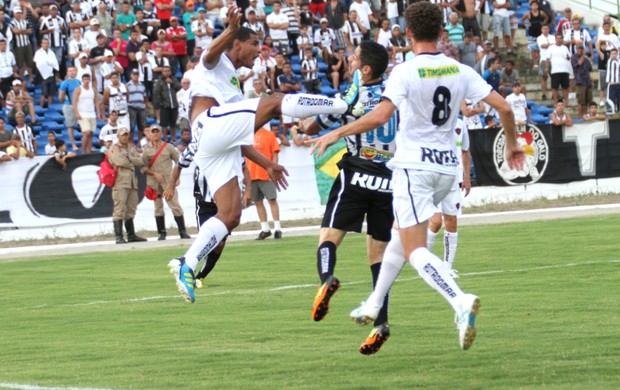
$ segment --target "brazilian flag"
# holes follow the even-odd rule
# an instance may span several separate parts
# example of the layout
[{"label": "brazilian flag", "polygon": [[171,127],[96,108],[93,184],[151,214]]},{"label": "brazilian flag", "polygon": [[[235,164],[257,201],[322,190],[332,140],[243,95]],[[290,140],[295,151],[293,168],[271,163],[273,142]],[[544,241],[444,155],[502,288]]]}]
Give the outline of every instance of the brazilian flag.
[{"label": "brazilian flag", "polygon": [[335,179],[339,173],[338,163],[346,151],[346,143],[342,138],[337,143],[329,147],[322,156],[318,157],[314,155],[315,172],[316,182],[321,201],[321,205],[326,205],[331,188]]}]

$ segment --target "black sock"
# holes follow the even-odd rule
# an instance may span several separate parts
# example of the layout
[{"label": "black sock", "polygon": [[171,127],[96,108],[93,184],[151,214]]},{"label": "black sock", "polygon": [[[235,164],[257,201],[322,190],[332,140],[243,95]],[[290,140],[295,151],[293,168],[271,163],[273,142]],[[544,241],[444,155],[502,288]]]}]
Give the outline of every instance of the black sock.
[{"label": "black sock", "polygon": [[329,241],[324,241],[319,247],[317,251],[317,267],[320,278],[322,284],[326,281],[329,276],[333,275],[334,270],[336,262],[336,251],[337,247],[333,242]]},{"label": "black sock", "polygon": [[221,255],[222,254],[215,251],[211,251],[207,256],[207,257],[200,271],[196,276],[196,279],[203,279],[212,271]]},{"label": "black sock", "polygon": [[[389,291],[384,300],[383,305],[374,323],[374,326],[379,326],[379,325],[387,323],[388,315],[388,311]],[[381,263],[377,263],[370,266],[371,271],[373,280],[373,290],[376,285],[380,271],[381,267]]]}]

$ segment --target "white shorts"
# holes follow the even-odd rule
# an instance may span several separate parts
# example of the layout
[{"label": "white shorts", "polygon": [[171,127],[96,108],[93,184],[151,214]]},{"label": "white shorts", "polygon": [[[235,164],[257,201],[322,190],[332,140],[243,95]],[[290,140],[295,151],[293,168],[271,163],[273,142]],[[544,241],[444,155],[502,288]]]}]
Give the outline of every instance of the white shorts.
[{"label": "white shorts", "polygon": [[446,197],[441,201],[440,208],[442,213],[446,215],[455,216],[461,215],[462,211],[461,202],[462,201],[460,185],[459,180],[455,180],[452,188]]},{"label": "white shorts", "polygon": [[457,177],[456,175],[448,175],[430,171],[396,168],[393,172],[392,183],[393,181],[393,205],[396,225],[400,228],[405,228],[420,224],[431,218],[438,210],[437,205],[439,205],[448,194],[453,187]]},{"label": "white shorts", "polygon": [[244,160],[241,151],[241,145],[254,145],[254,131],[256,111],[260,98],[246,100],[217,107],[213,107],[197,116],[192,125],[192,133],[198,128],[203,128],[197,152],[194,159],[202,174],[206,179],[210,193],[214,194],[220,188],[234,177],[243,178],[243,170],[242,165]]}]

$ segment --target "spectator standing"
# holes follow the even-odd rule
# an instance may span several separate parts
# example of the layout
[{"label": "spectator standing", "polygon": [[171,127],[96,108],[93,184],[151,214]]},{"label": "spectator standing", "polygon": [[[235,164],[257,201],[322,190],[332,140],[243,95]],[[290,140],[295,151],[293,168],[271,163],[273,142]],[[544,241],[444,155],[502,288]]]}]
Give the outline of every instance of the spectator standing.
[{"label": "spectator standing", "polygon": [[49,143],[45,145],[45,155],[49,155],[47,156],[53,155],[56,150],[56,144],[55,146],[56,138],[55,133],[52,131],[48,131],[47,138],[48,142]]},{"label": "spectator standing", "polygon": [[551,76],[552,98],[554,102],[558,102],[558,89],[562,88],[564,99],[568,99],[569,77],[572,71],[571,56],[567,47],[563,45],[563,35],[558,31],[555,38],[555,44],[549,48],[549,60],[547,66],[548,72]]},{"label": "spectator standing", "polygon": [[[171,26],[166,29],[166,37],[171,42],[174,55],[176,59],[176,64],[180,65],[181,69],[181,73],[185,72],[186,70],[188,60],[187,51],[187,32],[183,26],[179,25],[179,21],[177,17],[173,16],[170,19]],[[176,65],[172,70],[175,75],[177,71]]]},{"label": "spectator standing", "polygon": [[571,62],[575,78],[577,102],[578,102],[578,112],[579,118],[583,117],[587,112],[589,104],[592,102],[592,90],[593,86],[590,74],[593,71],[592,64],[585,53],[585,48],[582,46],[577,46],[577,54],[571,58]]},{"label": "spectator standing", "polygon": [[494,32],[493,44],[495,48],[499,48],[499,37],[503,35],[503,40],[509,55],[513,54],[512,50],[511,31],[510,18],[509,11],[511,7],[511,3],[510,0],[494,0],[492,4],[494,9],[493,14],[493,34]]},{"label": "spectator standing", "polygon": [[274,47],[281,51],[281,48],[285,48],[289,47],[289,40],[287,30],[289,26],[289,19],[287,15],[282,12],[282,4],[279,0],[275,0],[273,6],[273,12],[266,17],[267,24],[269,28],[269,34],[273,40]]},{"label": "spectator standing", "polygon": [[[297,76],[293,74],[291,65],[288,61],[283,66],[283,74],[278,75],[276,85],[277,91],[288,94],[294,94],[301,91],[302,86]],[[283,124],[284,128],[288,128],[294,124],[298,119],[290,116],[285,115],[281,115],[281,123]]]},{"label": "spectator standing", "polygon": [[22,143],[23,148],[33,156],[37,155],[38,148],[37,141],[33,131],[32,127],[26,124],[26,120],[24,112],[18,111],[15,116],[16,124],[13,131],[15,139],[20,139]]},{"label": "spectator standing", "polygon": [[551,28],[552,30],[555,25],[556,14],[549,0],[537,0],[539,5],[539,9],[546,14],[549,20],[550,30]]},{"label": "spectator standing", "polygon": [[161,26],[161,22],[157,16],[156,9],[153,4],[153,0],[144,0],[144,6],[143,10],[144,14],[144,18],[149,24],[150,25],[157,28]]},{"label": "spectator standing", "polygon": [[290,57],[290,55],[298,50],[296,43],[297,38],[300,34],[299,13],[299,6],[296,0],[284,0],[283,5],[282,11],[288,18],[289,22],[287,30],[288,39],[288,44],[283,48],[287,50],[285,51],[281,49],[280,50],[285,56]]},{"label": "spectator standing", "polygon": [[300,62],[305,59],[305,48],[311,48],[315,45],[313,44],[314,40],[310,34],[308,26],[300,26],[300,35],[297,39],[297,44]]},{"label": "spectator standing", "polygon": [[167,35],[165,30],[161,29],[157,31],[157,40],[151,44],[151,49],[157,52],[156,50],[158,47],[162,48],[162,53],[168,60],[170,64],[171,68],[176,69],[178,65],[172,43],[168,40]]},{"label": "spectator standing", "polygon": [[10,22],[11,29],[14,39],[14,53],[19,72],[23,75],[28,74],[31,84],[33,80],[33,71],[34,67],[33,58],[33,45],[30,39],[33,33],[32,25],[26,18],[21,8],[14,9],[14,19]]},{"label": "spectator standing", "polygon": [[320,94],[321,81],[318,77],[318,72],[319,70],[317,60],[313,56],[312,49],[305,49],[305,58],[301,64],[301,73],[303,78],[303,82],[306,92],[314,94]]},{"label": "spectator standing", "polygon": [[536,70],[539,66],[540,49],[537,43],[537,39],[542,33],[542,26],[550,21],[547,14],[539,9],[539,4],[537,0],[530,0],[530,4],[531,10],[526,13],[521,19],[522,23],[527,26],[527,37],[532,61]]},{"label": "spectator standing", "polygon": [[178,153],[183,153],[189,146],[191,142],[191,130],[188,128],[181,130],[181,134],[179,140],[174,144],[175,148],[180,152]]},{"label": "spectator standing", "polygon": [[160,78],[163,71],[165,67],[171,67],[168,58],[164,54],[162,47],[160,46],[155,49],[155,56],[149,57],[149,61],[153,72],[153,84]]},{"label": "spectator standing", "polygon": [[[263,201],[266,198],[269,204],[274,225],[274,239],[280,239],[282,236],[279,211],[279,206],[277,200],[277,193],[275,185],[270,179],[267,171],[248,159],[245,160],[249,170],[252,182],[251,187],[251,199],[255,204],[261,225],[261,231],[256,240],[263,240],[272,235],[267,217],[267,213]],[[279,144],[275,135],[269,130],[262,128],[254,133],[254,148],[260,152],[263,156],[277,164],[280,150]]]},{"label": "spectator standing", "polygon": [[114,55],[114,59],[115,63],[119,64],[121,68],[119,73],[122,74],[127,70],[129,63],[127,55],[127,46],[128,42],[122,38],[122,34],[120,30],[115,29],[113,33],[113,38],[109,44],[111,48]]},{"label": "spectator standing", "polygon": [[[105,107],[108,107],[108,112],[117,111],[119,115],[119,127],[125,127],[129,129],[131,124],[128,112],[128,92],[126,86],[120,82],[120,74],[117,72],[112,72],[110,79],[110,85],[104,90],[103,99],[103,106],[100,112],[106,112]],[[134,142],[132,138],[129,138],[130,142]]]},{"label": "spectator standing", "polygon": [[161,77],[155,82],[154,89],[153,106],[160,111],[160,122],[163,132],[164,140],[169,139],[171,143],[176,141],[176,123],[178,116],[178,109],[179,105],[175,95],[181,88],[181,83],[172,74],[170,67],[164,67]]},{"label": "spectator standing", "polygon": [[224,27],[223,23],[220,17],[221,12],[221,8],[224,7],[224,2],[221,0],[206,0],[204,4],[205,4],[207,12],[207,18],[216,26]]},{"label": "spectator standing", "polygon": [[542,99],[545,100],[547,99],[547,81],[549,74],[549,68],[548,64],[550,59],[549,55],[550,51],[549,52],[550,47],[555,46],[555,36],[549,33],[551,27],[547,24],[543,24],[541,31],[541,35],[537,39],[537,46],[539,47],[540,51],[539,76],[541,77],[540,84],[541,82]]},{"label": "spectator standing", "polygon": [[568,45],[571,56],[574,56],[577,52],[577,46],[587,46],[588,50],[590,54],[590,59],[593,63],[594,59],[594,52],[592,43],[592,39],[587,29],[581,25],[581,20],[579,14],[573,14],[571,19],[572,23],[572,27],[568,29],[565,32],[563,36],[564,44]]},{"label": "spectator standing", "polygon": [[78,64],[76,67],[76,78],[81,81],[82,79],[82,75],[86,73],[90,74],[91,78],[90,77],[91,83],[96,89],[97,81],[95,73],[94,68],[88,64],[88,55],[82,52],[78,57]]},{"label": "spectator standing", "polygon": [[139,75],[140,75],[139,80],[144,85],[146,94],[147,104],[152,100],[154,76],[153,67],[152,63],[155,57],[155,52],[150,49],[150,42],[145,39],[142,43],[140,50],[135,54],[138,65]]},{"label": "spectator standing", "polygon": [[[189,114],[186,109],[188,109],[187,104],[184,104],[189,93],[189,88],[191,85],[191,79],[183,77],[181,80],[181,89],[176,93],[177,97],[177,102],[179,103],[178,112],[178,122],[181,135],[180,137],[183,138],[183,131],[190,129],[189,119],[188,118]],[[189,101],[189,99],[186,100]]]},{"label": "spectator standing", "polygon": [[80,28],[76,28],[72,30],[73,39],[68,43],[68,50],[69,58],[73,58],[73,65],[78,67],[79,63],[78,57],[83,53],[87,55],[90,53],[90,48],[88,44],[84,38],[82,38],[82,34]]},{"label": "spectator standing", "polygon": [[[113,56],[113,52],[109,45],[107,45],[107,37],[101,33],[97,37],[97,46],[91,49],[89,56],[89,64],[92,66],[96,76],[96,80],[92,78],[93,85],[98,92],[102,94],[106,80],[103,78],[102,70],[103,65],[106,61],[106,59],[109,55],[111,61]],[[109,65],[105,66],[109,68]]]},{"label": "spectator standing", "polygon": [[74,114],[82,134],[82,154],[92,153],[92,135],[96,128],[96,124],[97,118],[104,118],[100,110],[98,94],[95,87],[91,82],[91,77],[89,73],[84,73],[81,78],[81,85],[74,89],[72,103]]},{"label": "spectator standing", "polygon": [[112,111],[109,115],[107,123],[101,129],[98,142],[100,147],[104,147],[107,137],[110,137],[113,144],[118,143],[118,132],[119,128],[118,123],[118,114],[116,111]]},{"label": "spectator standing", "polygon": [[165,30],[170,26],[170,21],[172,14],[172,12],[175,8],[175,2],[172,0],[154,0],[154,4],[156,9],[156,16],[160,23],[160,27]]},{"label": "spectator standing", "polygon": [[346,47],[346,42],[345,37],[342,30],[347,20],[347,14],[345,9],[342,3],[338,0],[328,0],[325,4],[323,17],[325,17],[328,21],[328,27],[332,29],[336,33],[337,47]]},{"label": "spectator standing", "polygon": [[104,53],[104,61],[101,65],[100,70],[100,75],[103,82],[103,87],[102,92],[104,92],[106,88],[108,88],[111,82],[112,75],[116,73],[118,75],[122,74],[124,70],[121,64],[117,61],[115,61],[114,52],[111,50],[105,50]]},{"label": "spectator standing", "polygon": [[50,40],[44,37],[41,41],[41,48],[36,51],[34,56],[34,60],[37,69],[41,77],[41,88],[40,107],[44,108],[45,98],[47,98],[47,104],[51,104],[53,101],[53,97],[56,93],[56,85],[54,73],[59,71],[59,65],[56,56],[52,50],[50,50]]},{"label": "spectator standing", "polygon": [[75,115],[75,111],[73,107],[73,98],[75,90],[82,84],[80,80],[76,78],[77,74],[77,69],[74,67],[69,67],[67,71],[67,78],[61,82],[59,89],[59,100],[63,105],[62,110],[65,121],[65,125],[67,126],[69,139],[73,151],[77,150],[77,145],[75,141],[74,130],[77,123],[77,119]]},{"label": "spectator standing", "polygon": [[195,2],[192,0],[188,0],[185,4],[185,11],[182,16],[182,24],[186,31],[187,35],[187,40],[186,38],[187,46],[187,52],[190,56],[193,52],[196,44],[195,36],[192,29],[192,23],[198,19],[198,13],[195,8]]},{"label": "spectator standing", "polygon": [[397,24],[392,26],[392,37],[389,42],[391,47],[395,49],[395,57],[397,62],[400,63],[404,62],[406,56],[411,50],[411,44],[407,42],[405,38],[402,33],[402,30],[400,25]]},{"label": "spectator standing", "polygon": [[[149,142],[145,145],[142,157],[143,164],[141,170],[147,177],[147,185],[155,190],[158,195],[154,202],[154,213],[157,229],[159,235],[158,240],[165,240],[167,236],[162,195],[170,180],[173,162],[178,162],[179,158],[179,153],[172,144],[162,141],[160,129],[158,126],[151,126],[148,136]],[[180,238],[185,239],[191,238],[187,233],[184,219],[183,210],[180,205],[178,199],[178,194],[175,187],[173,196],[170,200],[166,199],[168,205],[172,212],[179,231]]]},{"label": "spectator standing", "polygon": [[449,16],[449,23],[443,28],[448,31],[450,40],[457,46],[463,43],[465,33],[465,29],[462,24],[459,23],[458,19],[458,15],[456,12],[452,12]]},{"label": "spectator standing", "polygon": [[334,32],[328,26],[328,22],[326,18],[322,18],[320,21],[320,28],[315,32],[314,39],[314,43],[320,48],[323,60],[327,63],[334,52],[336,38]]},{"label": "spectator standing", "polygon": [[144,10],[140,9],[135,10],[136,21],[132,27],[132,30],[138,28],[140,33],[138,37],[140,43],[143,39],[152,40],[156,40],[156,28],[152,22],[145,20],[144,15]]},{"label": "spectator standing", "polygon": [[60,77],[63,79],[66,67],[63,55],[63,49],[65,45],[65,36],[68,32],[66,23],[62,17],[58,15],[58,8],[56,4],[52,4],[49,6],[50,14],[47,18],[42,18],[39,31],[43,38],[47,38],[50,43],[49,48],[55,55],[59,65]]},{"label": "spectator standing", "polygon": [[349,9],[349,13],[352,11],[356,11],[357,17],[362,25],[367,31],[364,34],[364,38],[368,39],[371,28],[370,21],[376,24],[379,22],[372,12],[372,10],[367,2],[362,0],[354,0],[354,2],[350,4]]},{"label": "spectator standing", "polygon": [[469,31],[465,33],[463,43],[457,46],[459,51],[459,56],[462,63],[471,67],[474,68],[476,64],[476,59],[477,49],[476,45],[473,41],[473,34]]},{"label": "spectator standing", "polygon": [[3,100],[6,99],[7,95],[11,88],[13,80],[19,77],[17,65],[15,57],[13,53],[7,49],[7,42],[6,38],[0,38],[0,91]]},{"label": "spectator standing", "polygon": [[9,91],[6,96],[6,108],[8,113],[7,117],[12,124],[15,120],[15,114],[20,111],[30,115],[30,123],[34,126],[36,122],[36,118],[34,108],[34,98],[29,95],[24,87],[22,81],[18,79],[14,79],[12,83],[12,90]]},{"label": "spectator standing", "polygon": [[[120,128],[118,142],[114,144],[108,153],[108,159],[111,164],[117,171],[117,175],[115,183],[112,190],[112,197],[114,204],[112,216],[117,245],[129,242],[139,242],[147,240],[136,235],[133,219],[135,215],[138,202],[138,184],[134,168],[143,166],[143,162],[135,147],[129,141],[129,128]],[[123,220],[127,234],[127,242],[123,236]]]},{"label": "spectator standing", "polygon": [[142,46],[140,34],[140,30],[136,27],[133,27],[130,33],[130,39],[127,43],[126,50],[128,62],[128,66],[125,70],[125,77],[128,81],[131,77],[131,72],[134,70],[138,70],[138,63],[136,55],[140,50]]},{"label": "spectator standing", "polygon": [[492,2],[488,0],[482,0],[478,2],[477,11],[478,11],[477,18],[481,33],[481,39],[484,41],[488,40],[488,32],[492,30]]},{"label": "spectator standing", "polygon": [[392,36],[392,32],[391,32],[389,19],[383,18],[380,23],[380,28],[375,29],[374,41],[382,45],[387,49],[391,43],[389,43]]},{"label": "spectator standing", "polygon": [[130,139],[134,141],[134,131],[137,125],[138,131],[138,135],[137,140],[140,140],[143,136],[144,130],[146,126],[146,89],[142,82],[139,81],[140,73],[138,69],[133,69],[131,73],[130,80],[125,86],[128,94],[127,102],[130,121]]},{"label": "spectator standing", "polygon": [[440,52],[449,57],[458,61],[459,61],[459,52],[457,46],[450,40],[448,31],[444,29],[441,34],[441,38],[438,42],[437,47]]},{"label": "spectator standing", "polygon": [[506,100],[510,105],[514,114],[515,121],[515,125],[520,126],[526,125],[527,121],[533,123],[532,118],[531,120],[530,112],[527,106],[527,100],[524,94],[521,93],[521,83],[517,81],[513,86],[513,92],[506,97]]},{"label": "spectator standing", "polygon": [[[92,18],[89,23],[90,28],[84,32],[83,36],[88,48],[91,49],[98,46],[99,38],[100,35],[105,38],[109,35],[102,29],[99,20]],[[105,45],[107,44],[107,40],[102,43]]]},{"label": "spectator standing", "polygon": [[310,0],[309,8],[310,12],[314,15],[324,16],[326,12],[325,11],[326,3],[325,5],[325,0]]},{"label": "spectator standing", "polygon": [[249,21],[249,12],[254,11],[257,21],[262,25],[264,31],[264,27],[266,20],[266,13],[265,9],[266,9],[265,5],[263,1],[260,2],[263,4],[258,4],[257,0],[250,0],[249,5],[245,10],[245,16]]},{"label": "spectator standing", "polygon": [[116,21],[115,26],[120,30],[123,40],[125,41],[129,40],[129,37],[132,26],[135,24],[136,20],[134,13],[130,11],[130,4],[128,0],[124,0],[121,6],[121,11],[116,17]]},{"label": "spectator standing", "polygon": [[[210,20],[206,18],[206,9],[202,6],[198,8],[198,15],[196,20],[192,21],[191,25],[191,29],[195,37],[195,45],[202,50],[206,49],[213,39],[214,29],[214,25]],[[255,31],[253,27],[248,25],[249,21],[244,24],[245,27],[251,28]],[[260,24],[256,23],[256,28],[263,28]],[[262,32],[264,38],[264,29]],[[262,38],[258,38],[262,41]]]},{"label": "spectator standing", "polygon": [[101,32],[108,36],[112,36],[114,20],[115,10],[114,2],[111,0],[109,5],[108,3],[101,1],[97,7],[96,17],[95,15],[93,19],[97,20],[101,28]]}]

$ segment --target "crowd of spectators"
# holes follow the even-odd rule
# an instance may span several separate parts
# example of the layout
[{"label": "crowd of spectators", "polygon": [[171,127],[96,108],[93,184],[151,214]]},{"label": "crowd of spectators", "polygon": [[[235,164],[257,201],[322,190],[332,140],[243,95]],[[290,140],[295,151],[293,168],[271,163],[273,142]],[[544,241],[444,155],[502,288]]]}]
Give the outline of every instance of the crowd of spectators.
[{"label": "crowd of spectators", "polygon": [[[234,5],[241,7],[246,17],[242,25],[258,33],[261,51],[252,68],[240,68],[238,75],[245,97],[256,97],[276,91],[295,93],[303,89],[310,93],[342,93],[352,77],[348,59],[362,40],[373,40],[386,47],[390,55],[390,68],[415,56],[405,35],[404,12],[408,1],[329,0],[325,1],[271,0],[189,0],[182,5],[170,0],[61,0],[36,7],[26,0],[11,0],[0,12],[0,90],[5,119],[13,129],[23,114],[30,135],[18,134],[26,152],[37,154],[35,128],[38,124],[35,105],[47,110],[54,102],[62,102],[69,147],[74,152],[81,143],[81,153],[90,153],[106,145],[106,136],[115,142],[118,128],[129,127],[131,142],[139,143],[148,124],[159,123],[164,139],[177,143],[178,130],[188,129],[187,121],[178,117],[184,92],[190,87],[192,70],[202,51],[227,24],[227,10]],[[617,106],[620,101],[620,62],[617,58],[618,32],[611,18],[605,17],[598,32],[582,24],[581,17],[566,7],[557,19],[549,1],[488,0],[476,2],[476,18],[467,18],[463,1],[430,0],[444,9],[445,29],[438,46],[442,52],[474,68],[504,97],[528,94],[515,66],[515,34],[519,21],[525,26],[533,68],[539,73],[543,101],[547,99],[549,78],[554,108],[560,99],[569,104],[572,91],[576,94],[579,118],[598,117],[590,112],[594,85],[589,73],[596,68],[599,73],[599,105],[604,106],[609,99]],[[296,118],[278,118],[285,138]],[[517,7],[529,6],[528,12],[518,16]],[[81,137],[74,136],[75,130],[81,131]],[[488,108],[483,114],[494,115]],[[80,113],[87,105],[93,108]]]}]

